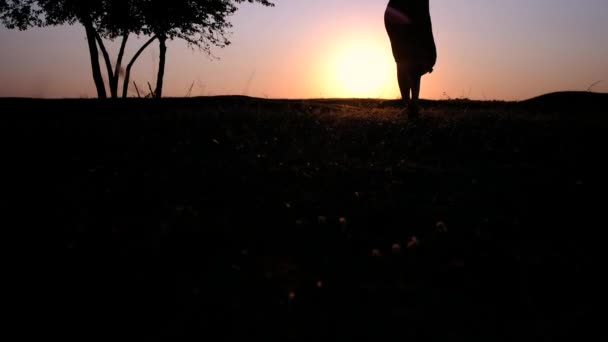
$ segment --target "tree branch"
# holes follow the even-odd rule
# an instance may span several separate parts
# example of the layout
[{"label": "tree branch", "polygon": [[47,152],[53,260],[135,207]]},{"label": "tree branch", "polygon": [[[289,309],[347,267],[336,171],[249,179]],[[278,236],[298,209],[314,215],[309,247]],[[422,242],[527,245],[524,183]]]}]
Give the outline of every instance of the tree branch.
[{"label": "tree branch", "polygon": [[[112,70],[112,67],[108,52],[107,51],[104,44],[102,39],[96,29],[95,31],[95,38],[99,46],[105,61],[106,66],[108,75],[108,80],[110,84],[111,85],[114,78],[114,74]],[[116,94],[112,93],[112,97],[112,98],[116,98]],[[112,92],[112,88],[111,91]]]},{"label": "tree branch", "polygon": [[121,45],[117,59],[114,73],[114,77],[111,81],[111,85],[113,94],[115,93],[117,98],[118,92],[118,84],[120,76],[120,70],[127,42],[129,35],[128,31],[124,33]]},{"label": "tree branch", "polygon": [[154,36],[148,40],[136,53],[128,64],[126,70],[123,87],[123,92],[122,96],[123,98],[127,98],[128,88],[131,70],[132,67],[135,62],[141,54],[153,41],[157,39],[157,36]]},{"label": "tree branch", "polygon": [[85,28],[87,39],[87,44],[89,48],[89,53],[91,62],[92,72],[93,77],[98,95],[98,98],[103,99],[107,99],[107,94],[105,89],[105,85],[101,73],[97,45],[95,41],[95,37],[96,32],[92,25],[88,21],[83,21],[83,25]]}]

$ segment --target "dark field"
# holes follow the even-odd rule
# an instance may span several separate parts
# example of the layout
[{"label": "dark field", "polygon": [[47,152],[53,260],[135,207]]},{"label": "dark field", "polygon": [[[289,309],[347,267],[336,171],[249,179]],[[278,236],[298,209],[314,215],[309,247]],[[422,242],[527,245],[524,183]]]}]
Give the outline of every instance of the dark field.
[{"label": "dark field", "polygon": [[521,103],[460,101],[423,101],[422,119],[414,123],[398,117],[396,103],[371,100],[331,100],[285,101],[232,97],[123,101],[1,99],[1,108],[13,108],[14,115],[2,114],[2,134],[7,139],[9,182],[16,194],[9,200],[24,227],[8,224],[33,236],[41,227],[52,254],[31,255],[37,267],[24,271],[36,279],[27,286],[35,304],[24,310],[32,329],[45,325],[45,334],[87,341],[100,336],[108,340],[353,341],[548,341],[560,338],[584,340],[600,317],[595,308],[600,287],[602,245],[600,238],[605,226],[606,201],[603,189],[608,95],[561,92]]}]

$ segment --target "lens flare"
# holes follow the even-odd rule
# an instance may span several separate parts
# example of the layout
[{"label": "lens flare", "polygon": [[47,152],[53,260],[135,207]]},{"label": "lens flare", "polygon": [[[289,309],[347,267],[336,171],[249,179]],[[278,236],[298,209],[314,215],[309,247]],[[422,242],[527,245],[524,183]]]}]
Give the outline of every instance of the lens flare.
[{"label": "lens flare", "polygon": [[354,42],[336,48],[329,60],[325,71],[326,85],[330,90],[331,96],[350,98],[374,98],[385,97],[394,93],[395,79],[395,65],[389,50],[379,42],[354,40]]}]

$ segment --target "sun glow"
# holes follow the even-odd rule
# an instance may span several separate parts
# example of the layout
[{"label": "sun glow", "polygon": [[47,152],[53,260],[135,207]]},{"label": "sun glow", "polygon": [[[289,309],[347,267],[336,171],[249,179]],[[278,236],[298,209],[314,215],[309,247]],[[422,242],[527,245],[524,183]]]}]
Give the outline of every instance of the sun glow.
[{"label": "sun glow", "polygon": [[396,85],[395,72],[395,64],[389,50],[379,42],[356,40],[336,49],[327,66],[325,73],[326,83],[332,96],[354,98],[375,98],[392,96]]}]

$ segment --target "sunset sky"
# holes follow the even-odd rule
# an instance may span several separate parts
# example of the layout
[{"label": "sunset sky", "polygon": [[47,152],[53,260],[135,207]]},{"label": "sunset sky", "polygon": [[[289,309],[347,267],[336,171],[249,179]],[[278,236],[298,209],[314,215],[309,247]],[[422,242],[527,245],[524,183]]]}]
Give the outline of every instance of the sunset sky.
[{"label": "sunset sky", "polygon": [[[217,59],[211,59],[201,52],[190,50],[180,40],[169,44],[165,86],[165,96],[185,96],[193,82],[192,96],[205,95],[238,94],[272,98],[315,98],[348,97],[398,98],[394,63],[382,18],[388,0],[275,0],[276,7],[270,8],[245,4],[233,18],[232,46],[213,50]],[[438,51],[438,62],[433,73],[423,78],[421,97],[432,99],[465,97],[475,99],[521,100],[549,92],[564,90],[585,90],[598,81],[591,90],[608,93],[608,0],[431,0],[431,12]],[[22,32],[0,28],[0,97],[94,97],[96,93],[92,79],[84,30],[80,25],[69,27],[34,29]],[[154,84],[158,49],[155,45],[144,53],[134,70],[133,80],[143,89],[147,81]],[[142,42],[132,39],[127,56],[131,55]]]}]

